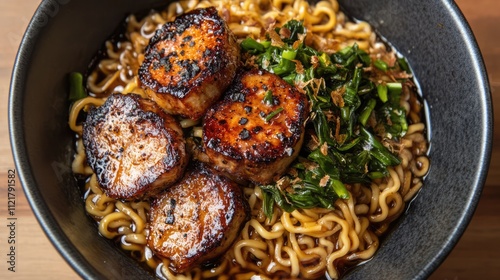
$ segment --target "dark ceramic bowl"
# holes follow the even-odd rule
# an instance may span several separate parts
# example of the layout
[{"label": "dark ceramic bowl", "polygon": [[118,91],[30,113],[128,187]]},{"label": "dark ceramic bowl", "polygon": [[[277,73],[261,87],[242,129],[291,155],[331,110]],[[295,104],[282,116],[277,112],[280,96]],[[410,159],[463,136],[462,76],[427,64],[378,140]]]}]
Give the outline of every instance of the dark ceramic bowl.
[{"label": "dark ceramic bowl", "polygon": [[[431,1],[410,0],[402,1],[343,0],[343,7],[348,14],[371,23],[377,31],[407,57],[419,82],[430,113],[431,168],[422,190],[385,240],[372,260],[349,273],[345,279],[419,279],[428,277],[447,256],[462,235],[475,210],[488,169],[492,140],[492,109],[487,77],[479,50],[470,29],[459,10],[451,0]],[[73,135],[68,127],[67,74],[73,71],[84,71],[96,51],[117,27],[126,15],[165,5],[165,1],[153,0],[119,0],[49,0],[41,3],[30,24],[22,41],[13,72],[9,104],[9,121],[14,159],[27,197],[35,214],[50,240],[73,268],[84,278],[133,279],[154,277],[108,240],[98,236],[94,222],[85,215],[81,191],[72,176],[70,169]]]}]

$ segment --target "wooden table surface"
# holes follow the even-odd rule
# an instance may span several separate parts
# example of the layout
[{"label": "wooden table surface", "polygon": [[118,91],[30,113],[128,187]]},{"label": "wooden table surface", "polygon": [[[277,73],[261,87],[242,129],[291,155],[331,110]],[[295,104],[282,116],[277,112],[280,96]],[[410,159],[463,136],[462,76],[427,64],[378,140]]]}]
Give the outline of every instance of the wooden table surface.
[{"label": "wooden table surface", "polygon": [[[487,180],[478,208],[464,235],[447,259],[432,275],[431,279],[500,279],[500,114],[500,33],[498,29],[500,24],[500,0],[458,0],[457,3],[464,13],[472,28],[482,52],[489,75],[494,106],[497,110],[495,116],[495,130],[493,142],[493,152]],[[0,263],[0,279],[77,279],[78,276],[61,257],[48,240],[34,217],[18,182],[16,186],[17,201],[16,210],[17,223],[16,232],[16,273],[8,272],[9,229],[5,224],[7,220],[7,189],[8,170],[14,168],[8,135],[7,116],[7,102],[11,72],[18,46],[26,27],[40,0],[0,0],[0,176],[0,201]]]}]

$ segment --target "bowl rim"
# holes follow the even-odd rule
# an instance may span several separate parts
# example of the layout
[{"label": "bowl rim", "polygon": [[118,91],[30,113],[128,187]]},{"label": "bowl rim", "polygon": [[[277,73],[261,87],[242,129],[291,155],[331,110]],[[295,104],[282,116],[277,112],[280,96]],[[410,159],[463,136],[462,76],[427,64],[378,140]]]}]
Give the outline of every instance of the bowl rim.
[{"label": "bowl rim", "polygon": [[52,215],[51,211],[43,199],[30,167],[27,151],[25,145],[25,139],[22,124],[23,126],[22,105],[24,100],[24,96],[15,93],[23,93],[25,89],[26,72],[27,72],[33,51],[38,39],[38,35],[50,19],[48,16],[55,5],[64,5],[70,1],[64,0],[42,0],[35,11],[27,27],[19,45],[12,70],[8,104],[8,123],[11,148],[17,175],[22,186],[25,195],[32,211],[46,236],[50,241],[52,245],[76,273],[84,279],[100,279],[104,277],[78,252]]},{"label": "bowl rim", "polygon": [[[50,18],[46,17],[54,1],[62,5],[70,1],[62,0],[42,0],[29,23],[23,36],[16,56],[12,71],[8,103],[8,124],[11,148],[17,174],[28,202],[38,222],[49,240],[66,262],[82,277],[86,279],[102,278],[101,274],[79,253],[60,227],[42,197],[30,167],[25,142],[23,127],[22,105],[25,97],[19,93],[24,93],[25,87],[26,73],[29,67],[30,60],[40,32]],[[447,240],[443,240],[443,246],[436,256],[431,260],[427,264],[416,277],[424,279],[431,275],[451,252],[468,226],[476,210],[486,179],[490,163],[493,140],[493,113],[490,87],[487,73],[481,52],[473,33],[466,19],[455,2],[451,0],[442,0],[449,13],[453,18],[467,46],[468,51],[473,59],[473,69],[476,81],[478,81],[482,90],[479,94],[483,113],[481,121],[487,130],[483,131],[480,146],[481,153],[478,157],[483,164],[474,178],[474,184],[471,189],[473,195],[468,199],[467,211],[463,211],[454,230]]]}]

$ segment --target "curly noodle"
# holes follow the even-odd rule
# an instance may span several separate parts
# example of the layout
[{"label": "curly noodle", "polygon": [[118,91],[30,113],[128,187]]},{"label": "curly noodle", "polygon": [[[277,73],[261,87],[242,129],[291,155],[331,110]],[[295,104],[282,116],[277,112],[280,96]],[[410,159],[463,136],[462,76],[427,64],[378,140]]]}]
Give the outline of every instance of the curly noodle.
[{"label": "curly noodle", "polygon": [[[402,214],[406,205],[416,194],[422,186],[422,178],[429,170],[429,160],[426,155],[428,145],[425,135],[425,126],[421,118],[421,106],[414,91],[405,88],[401,102],[411,123],[405,136],[397,142],[392,140],[384,141],[384,145],[399,155],[402,164],[389,169],[388,178],[374,180],[370,185],[355,184],[346,185],[350,193],[350,199],[336,201],[334,209],[302,209],[289,213],[276,206],[270,220],[262,211],[263,196],[258,186],[245,187],[244,192],[250,205],[252,219],[245,224],[238,238],[216,266],[209,269],[199,267],[185,274],[177,274],[169,269],[169,261],[156,256],[147,245],[149,201],[125,202],[110,198],[99,187],[95,175],[87,164],[81,137],[82,127],[77,118],[81,111],[87,111],[89,107],[102,105],[108,95],[114,92],[145,94],[138,86],[137,71],[144,58],[144,50],[155,30],[181,13],[200,7],[215,6],[236,36],[241,40],[249,36],[260,40],[269,27],[282,25],[290,19],[301,19],[309,32],[306,43],[324,52],[332,52],[355,43],[373,57],[395,57],[376,38],[371,26],[365,22],[350,22],[340,10],[336,0],[320,0],[314,5],[302,0],[214,0],[206,1],[190,0],[170,3],[163,11],[153,12],[139,20],[133,14],[126,19],[125,40],[115,43],[109,41],[105,43],[106,58],[100,60],[86,81],[89,96],[72,105],[68,125],[77,135],[76,152],[72,166],[74,173],[87,176],[85,187],[85,209],[98,223],[99,233],[106,238],[118,240],[122,248],[156,272],[158,277],[169,279],[198,279],[207,278],[230,279],[248,279],[255,275],[260,275],[262,279],[276,279],[283,276],[310,279],[322,277],[326,274],[333,279],[339,278],[346,267],[371,258],[379,247],[379,238],[388,228],[391,222]],[[197,125],[186,120],[182,127]],[[382,77],[390,81],[395,77]]]}]

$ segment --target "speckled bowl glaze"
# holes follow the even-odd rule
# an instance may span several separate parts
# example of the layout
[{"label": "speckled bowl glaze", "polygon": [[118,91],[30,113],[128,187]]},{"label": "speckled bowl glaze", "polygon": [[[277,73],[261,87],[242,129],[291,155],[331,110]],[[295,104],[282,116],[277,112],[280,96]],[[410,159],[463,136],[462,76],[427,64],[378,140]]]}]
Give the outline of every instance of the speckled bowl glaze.
[{"label": "speckled bowl glaze", "polygon": [[[372,260],[348,273],[344,279],[425,279],[436,269],[455,245],[464,231],[476,207],[488,168],[492,141],[492,109],[487,77],[478,48],[470,29],[460,12],[452,1],[389,0],[385,1],[359,0],[342,0],[342,7],[350,16],[370,22],[380,34],[408,58],[428,106],[431,147],[430,151],[431,167],[422,190],[388,236],[383,240],[379,250]],[[50,0],[42,2],[29,25],[20,47],[13,73],[9,104],[9,122],[13,155],[27,197],[35,214],[50,240],[67,261],[84,279],[141,279],[154,277],[108,240],[97,236],[95,223],[85,215],[81,192],[71,174],[70,165],[72,154],[72,134],[68,127],[67,74],[72,71],[84,71],[97,50],[128,14],[164,6],[166,1],[152,0],[121,0],[119,4],[115,1],[89,0]]]}]

